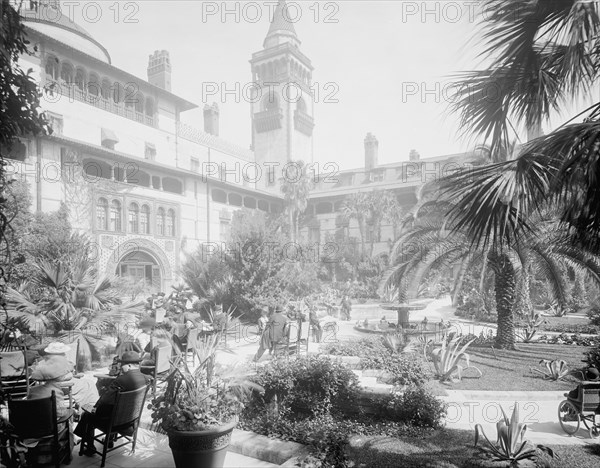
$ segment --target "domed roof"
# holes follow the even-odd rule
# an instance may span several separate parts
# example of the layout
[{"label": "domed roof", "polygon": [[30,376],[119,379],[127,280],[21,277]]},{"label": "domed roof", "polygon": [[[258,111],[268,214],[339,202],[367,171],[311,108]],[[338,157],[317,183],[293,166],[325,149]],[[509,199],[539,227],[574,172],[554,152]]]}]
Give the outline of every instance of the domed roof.
[{"label": "domed roof", "polygon": [[26,25],[32,29],[40,32],[83,52],[107,63],[111,63],[111,59],[107,50],[83,28],[74,22],[54,4],[50,2],[39,2],[37,9],[25,9],[21,10],[21,15]]}]

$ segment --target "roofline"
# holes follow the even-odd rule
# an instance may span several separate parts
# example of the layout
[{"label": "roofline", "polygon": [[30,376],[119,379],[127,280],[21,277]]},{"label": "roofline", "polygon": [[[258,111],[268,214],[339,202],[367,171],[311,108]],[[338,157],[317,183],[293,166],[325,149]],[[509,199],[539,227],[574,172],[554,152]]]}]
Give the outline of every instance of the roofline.
[{"label": "roofline", "polygon": [[108,58],[109,64],[113,63],[111,57],[107,49],[98,41],[89,34],[84,34],[80,31],[76,29],[69,28],[62,24],[35,17],[26,16],[20,15],[23,19],[26,26],[26,22],[34,22],[44,24],[49,24],[53,26],[76,34],[85,39],[89,40],[96,45],[105,53]]},{"label": "roofline", "polygon": [[212,176],[205,176],[202,174],[191,170],[170,166],[133,155],[117,151],[61,135],[45,135],[41,138],[47,138],[62,143],[70,144],[88,150],[91,154],[108,156],[114,159],[123,160],[126,162],[143,162],[145,166],[162,171],[166,171],[178,175],[194,176],[221,188],[225,188],[239,191],[257,196],[269,197],[275,200],[283,201],[283,196],[278,196],[270,192],[229,183]]},{"label": "roofline", "polygon": [[101,66],[107,67],[117,74],[120,74],[124,76],[129,80],[134,80],[145,84],[143,85],[177,103],[180,107],[179,111],[185,111],[198,108],[198,105],[193,103],[166,90],[150,83],[146,80],[142,79],[111,64],[98,59],[88,54],[70,46],[48,35],[35,30],[25,25],[28,31],[32,31],[33,35],[38,35],[43,39],[59,45],[75,55],[77,55],[96,63]]}]

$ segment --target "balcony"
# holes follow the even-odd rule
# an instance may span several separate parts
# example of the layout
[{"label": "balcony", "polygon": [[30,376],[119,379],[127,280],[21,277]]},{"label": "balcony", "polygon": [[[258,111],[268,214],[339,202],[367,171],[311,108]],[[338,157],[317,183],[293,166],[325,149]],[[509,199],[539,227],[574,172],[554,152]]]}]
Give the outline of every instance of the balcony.
[{"label": "balcony", "polygon": [[279,108],[275,108],[255,113],[254,116],[254,122],[255,128],[258,133],[262,133],[282,128],[283,111]]},{"label": "balcony", "polygon": [[315,125],[312,117],[307,113],[300,110],[295,110],[294,115],[294,121],[295,129],[304,134],[308,136],[311,136]]},{"label": "balcony", "polygon": [[[156,127],[156,119],[152,116],[136,111],[135,107],[123,105],[125,103],[116,103],[111,99],[107,99],[99,95],[95,95],[83,90],[72,84],[69,84],[61,80],[52,89],[47,85],[48,92],[58,93],[72,100],[80,101],[98,108],[143,124],[152,127]],[[51,79],[47,78],[48,83],[51,83]]]}]

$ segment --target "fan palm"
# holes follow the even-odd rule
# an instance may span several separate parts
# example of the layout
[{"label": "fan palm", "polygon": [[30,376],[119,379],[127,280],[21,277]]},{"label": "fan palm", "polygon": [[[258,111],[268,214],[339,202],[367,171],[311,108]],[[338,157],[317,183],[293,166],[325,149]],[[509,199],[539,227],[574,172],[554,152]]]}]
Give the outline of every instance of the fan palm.
[{"label": "fan palm", "polygon": [[385,274],[381,284],[383,288],[393,286],[399,289],[401,298],[405,299],[414,294],[420,282],[428,272],[458,266],[455,282],[454,295],[458,294],[462,280],[467,271],[479,265],[488,266],[494,273],[494,283],[498,321],[497,346],[504,348],[513,348],[515,341],[513,315],[516,295],[524,283],[523,276],[533,273],[548,280],[552,291],[559,303],[565,304],[567,299],[567,286],[564,280],[566,268],[589,274],[596,282],[600,282],[600,258],[589,251],[572,245],[566,239],[563,231],[556,223],[551,215],[538,216],[529,235],[520,238],[518,242],[504,243],[501,250],[474,244],[468,232],[449,223],[443,214],[454,207],[449,201],[424,202],[415,213],[413,226],[404,233],[395,244],[392,253],[392,266]]},{"label": "fan palm", "polygon": [[107,332],[114,330],[116,325],[130,321],[134,315],[140,312],[139,304],[130,304],[121,306],[121,301],[110,277],[97,275],[95,268],[86,260],[82,259],[72,264],[66,264],[62,262],[52,263],[43,260],[36,266],[36,275],[18,289],[9,288],[7,296],[7,312],[9,317],[15,317],[35,333],[52,333],[56,339],[68,343],[79,344],[78,368],[90,369],[92,357],[98,357],[102,349],[106,345]]},{"label": "fan palm", "polygon": [[[481,55],[494,57],[487,71],[470,72],[462,76],[453,103],[453,110],[460,113],[462,129],[467,133],[489,141],[494,157],[508,140],[511,130],[524,126],[536,137],[543,121],[566,102],[588,92],[597,80],[599,67],[597,51],[600,44],[600,19],[596,2],[554,0],[543,2],[530,0],[512,1],[486,0],[483,5],[486,19],[482,30],[485,47]],[[581,123],[572,123],[579,115],[548,135],[534,139],[522,147],[516,160],[495,164],[448,178],[452,184],[445,193],[450,197],[458,195],[462,197],[452,214],[458,227],[467,230],[476,242],[496,246],[528,230],[527,218],[532,211],[538,210],[545,200],[559,207],[559,218],[573,243],[596,250],[600,249],[600,189],[597,182],[600,171],[599,158],[600,102],[595,102],[587,111],[586,119]],[[490,89],[495,92],[490,99]]]}]

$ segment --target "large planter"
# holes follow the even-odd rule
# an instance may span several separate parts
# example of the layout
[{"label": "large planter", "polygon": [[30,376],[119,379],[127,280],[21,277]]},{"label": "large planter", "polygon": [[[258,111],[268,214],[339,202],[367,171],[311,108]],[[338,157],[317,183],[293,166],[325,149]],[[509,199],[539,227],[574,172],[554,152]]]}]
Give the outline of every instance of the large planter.
[{"label": "large planter", "polygon": [[199,431],[168,431],[169,443],[173,456],[176,468],[222,468],[230,441],[232,432],[237,422],[237,420],[211,430]]}]

